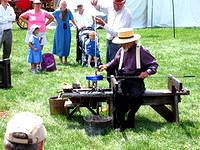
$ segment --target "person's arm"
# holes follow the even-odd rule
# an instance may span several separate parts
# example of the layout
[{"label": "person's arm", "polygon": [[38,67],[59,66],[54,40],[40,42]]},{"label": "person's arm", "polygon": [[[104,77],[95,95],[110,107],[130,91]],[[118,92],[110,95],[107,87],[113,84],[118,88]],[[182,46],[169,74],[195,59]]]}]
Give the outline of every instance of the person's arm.
[{"label": "person's arm", "polygon": [[16,17],[15,13],[12,7],[7,8],[9,9],[11,15],[4,16],[0,14],[0,23],[4,23],[11,22],[15,21]]},{"label": "person's arm", "polygon": [[109,27],[107,23],[102,19],[98,17],[95,17],[96,23],[102,26],[103,28],[104,26],[104,29],[114,37],[116,37],[118,32],[113,29],[113,27]]},{"label": "person's arm", "polygon": [[0,24],[8,23],[7,22],[7,21],[4,16],[0,16]]},{"label": "person's arm", "polygon": [[69,16],[69,20],[71,20],[71,21],[76,28],[79,29],[77,24],[75,20],[74,21],[74,17],[70,10],[68,10]]},{"label": "person's arm", "polygon": [[28,11],[27,11],[23,13],[19,16],[19,19],[26,23],[27,23],[28,17]]},{"label": "person's arm", "polygon": [[150,75],[152,75],[156,73],[157,72],[158,64],[156,61],[156,59],[152,56],[148,50],[141,46],[141,56],[142,60],[141,61],[143,66],[146,66],[146,70],[139,75],[139,77],[144,79],[145,78],[149,76]]},{"label": "person's arm", "polygon": [[32,43],[33,42],[29,42],[28,44],[31,49],[36,50],[38,49],[34,47]]},{"label": "person's arm", "polygon": [[31,49],[36,50],[38,49],[34,47],[33,42],[33,37],[32,35],[29,39],[29,41],[28,45]]},{"label": "person's arm", "polygon": [[75,20],[73,20],[75,19],[71,20],[74,26],[79,30],[78,26],[77,25]]},{"label": "person's arm", "polygon": [[12,22],[15,21],[16,17],[16,15],[13,8],[11,7],[9,7],[9,9],[11,13],[12,14],[8,16],[4,16],[4,17],[8,22]]},{"label": "person's arm", "polygon": [[95,9],[101,12],[102,12],[107,15],[109,12],[109,7],[108,6],[104,6],[100,4],[99,4],[98,0],[91,0],[91,4],[95,7]]},{"label": "person's arm", "polygon": [[47,16],[48,20],[45,25],[48,26],[50,23],[54,21],[54,19],[53,14],[52,16],[49,12]]}]

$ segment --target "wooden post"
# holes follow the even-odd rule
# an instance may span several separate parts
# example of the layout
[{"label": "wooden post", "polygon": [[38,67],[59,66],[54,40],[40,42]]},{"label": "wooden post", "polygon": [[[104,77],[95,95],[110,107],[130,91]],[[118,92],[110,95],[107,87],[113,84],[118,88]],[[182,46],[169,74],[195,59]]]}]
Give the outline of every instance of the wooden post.
[{"label": "wooden post", "polygon": [[177,123],[179,122],[179,115],[178,104],[180,97],[179,95],[174,95],[174,101],[172,107],[173,117],[173,121]]}]

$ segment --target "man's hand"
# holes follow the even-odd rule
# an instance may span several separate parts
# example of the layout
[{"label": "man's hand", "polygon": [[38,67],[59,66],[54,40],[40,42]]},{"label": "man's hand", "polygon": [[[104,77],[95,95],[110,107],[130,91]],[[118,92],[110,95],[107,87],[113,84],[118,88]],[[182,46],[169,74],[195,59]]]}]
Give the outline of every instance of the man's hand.
[{"label": "man's hand", "polygon": [[96,6],[98,1],[99,0],[91,0],[91,4],[94,6]]},{"label": "man's hand", "polygon": [[139,76],[139,78],[145,79],[145,78],[149,76],[149,74],[145,71],[146,72],[141,72]]},{"label": "man's hand", "polygon": [[101,72],[107,69],[107,67],[104,63],[104,65],[100,65],[98,68],[98,71]]},{"label": "man's hand", "polygon": [[106,25],[105,24],[104,20],[98,17],[95,17],[95,19],[96,23],[102,26]]}]

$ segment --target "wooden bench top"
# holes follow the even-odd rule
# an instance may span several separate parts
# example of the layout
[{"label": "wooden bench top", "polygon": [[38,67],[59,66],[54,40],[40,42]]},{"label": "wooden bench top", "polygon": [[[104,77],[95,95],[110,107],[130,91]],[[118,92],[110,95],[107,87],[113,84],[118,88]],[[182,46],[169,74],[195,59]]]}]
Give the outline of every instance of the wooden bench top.
[{"label": "wooden bench top", "polygon": [[151,90],[153,89],[148,89],[146,90],[145,91],[145,92],[143,96],[145,97],[156,96],[166,96],[181,95],[189,95],[189,90],[185,89],[181,91],[176,91],[176,93],[171,93],[173,92],[167,89],[159,89]]},{"label": "wooden bench top", "polygon": [[[102,92],[95,91],[95,92],[82,91],[78,92],[65,92],[61,95],[64,97],[73,98],[96,98],[94,97],[99,98],[107,98],[112,97],[113,93],[111,90],[110,91]],[[158,89],[152,90],[153,89],[149,89],[145,90],[145,92],[143,96],[144,98],[151,97],[168,97],[176,95],[189,95],[189,90],[186,89],[179,92],[173,93],[169,90],[167,89],[162,89],[156,90]]]}]

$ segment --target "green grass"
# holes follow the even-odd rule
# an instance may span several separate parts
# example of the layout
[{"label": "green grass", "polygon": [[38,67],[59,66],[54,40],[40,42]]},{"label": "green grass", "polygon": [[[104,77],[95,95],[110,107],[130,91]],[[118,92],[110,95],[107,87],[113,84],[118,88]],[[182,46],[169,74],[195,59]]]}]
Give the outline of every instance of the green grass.
[{"label": "green grass", "polygon": [[[170,73],[178,76],[187,75],[195,75],[197,78],[180,78],[183,83],[192,93],[188,96],[182,96],[182,101],[179,105],[180,117],[180,124],[170,123],[167,122],[157,114],[148,106],[142,106],[136,116],[136,124],[137,128],[134,130],[126,130],[125,134],[118,133],[112,130],[106,136],[87,136],[84,130],[84,126],[80,118],[76,116],[71,120],[66,120],[64,116],[51,116],[49,110],[49,97],[58,95],[57,91],[61,90],[64,83],[72,83],[79,79],[82,86],[87,86],[87,82],[84,77],[89,74],[94,74],[94,69],[81,67],[75,63],[75,31],[72,32],[71,53],[69,57],[70,64],[66,66],[57,65],[57,71],[50,73],[45,73],[34,75],[27,70],[30,68],[27,62],[27,45],[23,44],[26,31],[20,29],[14,24],[13,37],[13,46],[11,60],[12,88],[5,90],[0,88],[0,111],[7,111],[9,115],[0,120],[0,147],[2,147],[3,140],[6,124],[10,118],[17,112],[24,111],[30,111],[42,117],[48,132],[45,148],[47,150],[100,149],[117,149],[115,150],[125,149],[129,150],[136,149],[164,150],[173,149],[189,149],[193,150],[200,149],[199,134],[200,136],[200,108],[199,101],[200,97],[199,93],[200,89],[200,74],[199,69],[200,63],[199,59],[200,51],[200,28],[180,28],[176,29],[176,37],[174,40],[172,29],[168,28],[138,29],[135,32],[142,35],[141,44],[150,49],[151,53],[156,57],[159,64],[158,73],[154,76],[166,76]],[[156,89],[163,89],[167,88],[167,78],[149,78],[145,80],[147,88]],[[101,57],[105,63],[105,30],[98,30],[100,37]],[[53,30],[47,30],[48,45],[45,47],[43,52],[50,52],[53,44]],[[101,81],[99,84],[100,87],[107,87],[107,81]],[[87,110],[83,109],[82,114],[88,114]],[[57,56],[55,61],[59,62]],[[2,56],[2,49],[0,53]]]}]

